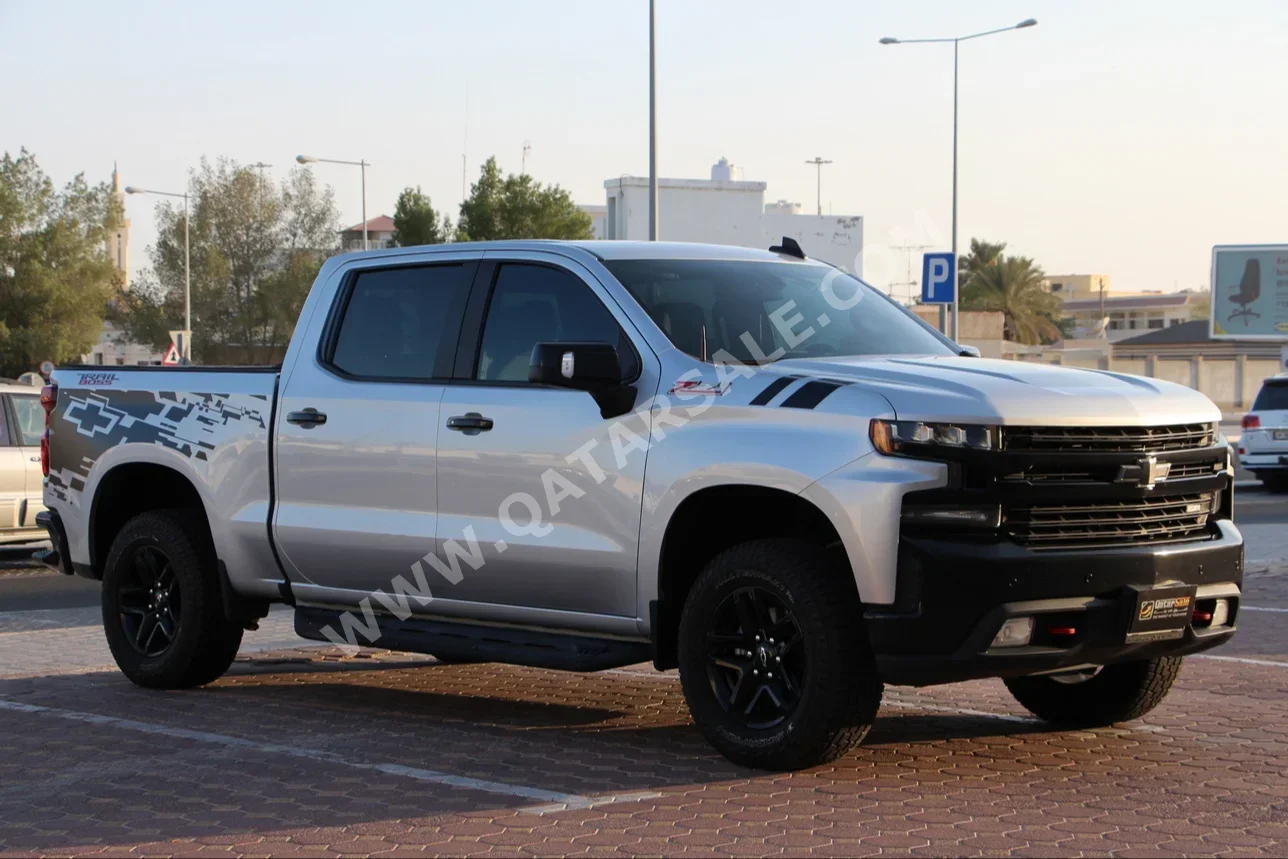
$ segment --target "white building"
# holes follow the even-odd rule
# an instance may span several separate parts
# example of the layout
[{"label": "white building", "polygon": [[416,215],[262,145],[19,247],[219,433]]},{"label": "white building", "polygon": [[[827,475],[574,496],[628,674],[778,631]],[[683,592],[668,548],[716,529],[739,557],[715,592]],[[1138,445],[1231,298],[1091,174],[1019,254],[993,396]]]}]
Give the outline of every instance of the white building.
[{"label": "white building", "polygon": [[[782,200],[765,205],[766,182],[743,181],[741,169],[723,158],[712,167],[710,179],[658,179],[659,239],[764,248],[779,243],[784,236],[797,240],[807,256],[823,260],[860,275],[863,241],[862,216],[802,215],[800,204]],[[604,181],[607,199],[602,218],[602,233],[596,221],[596,238],[635,240],[648,240],[648,178],[624,176]],[[596,219],[596,207],[582,206]]]}]

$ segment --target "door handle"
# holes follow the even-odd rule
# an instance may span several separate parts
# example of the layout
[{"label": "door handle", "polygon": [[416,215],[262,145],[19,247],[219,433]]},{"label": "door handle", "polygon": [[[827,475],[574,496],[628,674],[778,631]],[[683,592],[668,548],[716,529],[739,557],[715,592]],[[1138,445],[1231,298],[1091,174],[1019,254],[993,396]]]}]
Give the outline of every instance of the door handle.
[{"label": "door handle", "polygon": [[447,428],[463,432],[467,435],[476,435],[481,432],[491,430],[494,424],[492,419],[484,417],[478,412],[469,412],[462,416],[449,417],[446,423]]},{"label": "door handle", "polygon": [[311,428],[314,426],[326,423],[327,417],[325,413],[318,412],[315,408],[310,407],[300,411],[291,412],[285,417],[288,423],[296,424],[304,428]]},{"label": "door handle", "polygon": [[29,459],[32,462],[37,462],[37,463],[41,462],[41,458],[38,454],[37,456],[30,456]]}]

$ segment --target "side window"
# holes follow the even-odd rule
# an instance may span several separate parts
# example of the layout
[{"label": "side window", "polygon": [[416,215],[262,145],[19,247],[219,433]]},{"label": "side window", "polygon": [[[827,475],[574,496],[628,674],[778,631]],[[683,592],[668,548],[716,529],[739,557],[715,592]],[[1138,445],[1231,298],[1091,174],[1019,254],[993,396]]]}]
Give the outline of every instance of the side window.
[{"label": "side window", "polygon": [[11,445],[10,437],[10,433],[8,429],[6,415],[5,411],[2,406],[2,399],[0,399],[0,447]]},{"label": "side window", "polygon": [[475,265],[453,264],[376,270],[359,273],[348,297],[329,361],[338,370],[357,376],[375,379],[424,380],[449,377],[463,311]]},{"label": "side window", "polygon": [[11,398],[17,425],[14,438],[17,443],[24,446],[39,446],[41,436],[44,430],[44,412],[38,397],[16,395]]},{"label": "side window", "polygon": [[493,381],[527,382],[532,349],[537,342],[600,342],[618,346],[625,378],[634,377],[636,364],[635,353],[614,318],[591,289],[570,272],[551,267],[516,263],[501,265],[489,303],[475,377],[480,380]]}]

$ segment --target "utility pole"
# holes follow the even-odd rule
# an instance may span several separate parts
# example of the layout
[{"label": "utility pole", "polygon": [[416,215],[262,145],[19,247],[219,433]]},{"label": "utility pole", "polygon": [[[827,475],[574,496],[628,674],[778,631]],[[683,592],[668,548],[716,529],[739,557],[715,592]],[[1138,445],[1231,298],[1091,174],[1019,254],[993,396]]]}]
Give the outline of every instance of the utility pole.
[{"label": "utility pole", "polygon": [[1100,325],[1102,329],[1102,335],[1107,339],[1108,322],[1105,318],[1105,292],[1104,281],[1103,277],[1098,279],[1099,285],[1099,309]]},{"label": "utility pole", "polygon": [[913,303],[912,299],[915,293],[914,287],[918,284],[911,276],[911,257],[913,252],[924,251],[934,245],[907,245],[905,246],[894,246],[890,249],[897,251],[904,251],[906,254],[906,281],[891,284],[892,292],[894,287],[899,286],[905,286],[909,287],[909,303]]},{"label": "utility pole", "polygon": [[531,149],[531,145],[529,140],[524,140],[522,149],[521,166],[521,175],[526,175],[526,161]]},{"label": "utility pole", "polygon": [[654,0],[649,0],[649,241],[657,241],[659,237],[659,210],[657,164],[656,151],[657,146],[656,131],[656,94],[655,7]]},{"label": "utility pole", "polygon": [[826,160],[816,156],[813,160],[806,161],[805,163],[816,166],[817,178],[817,212],[820,217],[822,215],[821,200],[821,167],[824,165],[834,163],[830,160]]}]

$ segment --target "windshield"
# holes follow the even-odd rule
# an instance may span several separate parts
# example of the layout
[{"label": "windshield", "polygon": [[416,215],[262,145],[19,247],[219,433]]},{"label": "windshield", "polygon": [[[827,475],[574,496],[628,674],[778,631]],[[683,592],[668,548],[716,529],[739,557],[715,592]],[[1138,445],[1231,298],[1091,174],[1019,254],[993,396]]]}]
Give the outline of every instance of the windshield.
[{"label": "windshield", "polygon": [[607,260],[604,264],[644,308],[677,348],[704,361],[733,358],[742,363],[762,364],[787,358],[821,358],[862,355],[957,355],[952,343],[880,292],[846,273],[821,264],[768,261],[722,260],[647,260]]}]

